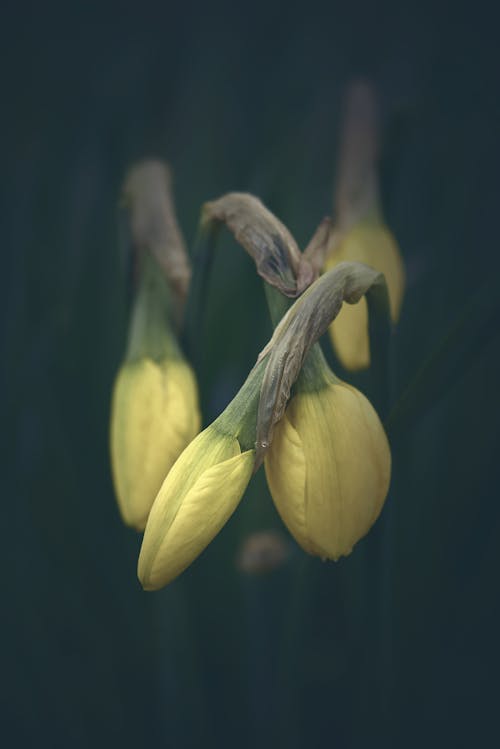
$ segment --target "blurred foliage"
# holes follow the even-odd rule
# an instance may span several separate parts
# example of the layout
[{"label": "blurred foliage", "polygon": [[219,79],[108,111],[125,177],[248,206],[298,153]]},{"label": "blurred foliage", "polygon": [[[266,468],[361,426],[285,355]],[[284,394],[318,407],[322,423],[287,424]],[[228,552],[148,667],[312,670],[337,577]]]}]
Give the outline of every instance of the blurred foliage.
[{"label": "blurred foliage", "polygon": [[[220,2],[198,7],[165,4],[8,6],[1,31],[5,81],[3,211],[2,337],[4,561],[2,732],[6,746],[70,747],[141,746],[187,747],[452,746],[494,744],[499,612],[497,573],[500,563],[498,336],[494,329],[458,363],[439,398],[420,410],[393,443],[394,473],[390,498],[379,521],[350,557],[334,565],[307,558],[295,546],[286,565],[261,577],[244,576],[235,565],[238,548],[252,530],[282,527],[259,472],[235,516],[211,546],[181,578],[159,594],[143,594],[135,577],[140,537],[120,524],[109,475],[108,428],[110,387],[126,341],[126,274],[117,239],[117,194],[126,168],[138,157],[155,154],[173,163],[179,220],[192,245],[202,202],[230,190],[250,190],[263,199],[302,243],[330,210],[341,94],[351,75],[366,74],[379,86],[386,118],[386,149],[382,169],[385,215],[400,243],[408,270],[408,291],[393,347],[393,400],[456,322],[484,280],[498,275],[498,114],[495,26],[485,17],[393,4],[289,7],[270,1],[243,6]],[[236,392],[270,333],[262,288],[249,258],[226,236],[218,251],[205,320],[200,378],[204,416],[210,421]],[[367,374],[349,379],[368,393]]]}]

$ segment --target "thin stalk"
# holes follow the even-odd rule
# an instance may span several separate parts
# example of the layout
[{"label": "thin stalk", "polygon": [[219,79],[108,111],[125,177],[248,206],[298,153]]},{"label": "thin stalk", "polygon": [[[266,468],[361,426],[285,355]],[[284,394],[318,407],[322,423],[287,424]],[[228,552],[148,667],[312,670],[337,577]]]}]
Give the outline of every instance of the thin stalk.
[{"label": "thin stalk", "polygon": [[201,361],[201,344],[204,338],[201,334],[208,293],[210,277],[218,231],[218,226],[213,226],[208,229],[199,228],[195,242],[193,256],[193,270],[185,310],[182,338],[183,345],[188,357],[197,372]]}]

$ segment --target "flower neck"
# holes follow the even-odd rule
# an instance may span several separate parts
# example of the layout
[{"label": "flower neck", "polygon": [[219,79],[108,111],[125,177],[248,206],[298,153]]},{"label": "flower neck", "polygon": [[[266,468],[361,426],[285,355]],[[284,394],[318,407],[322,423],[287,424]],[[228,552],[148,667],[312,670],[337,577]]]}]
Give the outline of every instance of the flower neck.
[{"label": "flower neck", "polygon": [[126,359],[131,360],[142,358],[146,356],[158,361],[164,358],[180,358],[181,354],[178,344],[170,324],[171,313],[170,304],[170,291],[167,283],[158,265],[149,252],[144,252],[141,261],[140,278],[132,310]]},{"label": "flower neck", "polygon": [[340,382],[340,381],[330,368],[318,343],[315,343],[306,357],[299,376],[294,386],[295,392],[315,392]]}]

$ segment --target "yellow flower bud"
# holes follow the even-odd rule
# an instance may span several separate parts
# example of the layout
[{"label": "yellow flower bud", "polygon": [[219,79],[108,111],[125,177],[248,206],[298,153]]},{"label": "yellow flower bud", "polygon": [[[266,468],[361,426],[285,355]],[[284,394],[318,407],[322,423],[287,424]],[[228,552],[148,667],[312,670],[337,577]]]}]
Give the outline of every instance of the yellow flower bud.
[{"label": "yellow flower bud", "polygon": [[[342,261],[355,261],[365,263],[385,275],[389,297],[391,317],[394,323],[398,321],[404,291],[405,281],[404,267],[398,246],[393,235],[383,224],[373,223],[360,224],[349,230],[325,265],[325,270],[329,270]],[[329,330],[333,345],[340,361],[345,368],[352,371],[367,368],[370,364],[370,356],[368,322],[368,313],[366,300],[363,296],[358,303],[353,305],[344,303],[339,314],[330,326]]]},{"label": "yellow flower bud", "polygon": [[196,435],[200,427],[200,419],[196,381],[189,365],[181,358],[163,358],[159,362],[145,356],[138,359],[126,361],[120,369],[115,382],[112,401],[111,422],[111,447],[112,473],[120,511],[125,523],[139,530],[144,530],[150,509],[166,475],[180,454]]},{"label": "yellow flower bud", "polygon": [[253,473],[255,450],[242,451],[237,438],[219,430],[216,422],[199,434],[183,452],[166,478],[155,500],[148,519],[138,564],[138,576],[145,590],[156,590],[169,583],[190,565],[217,534],[235,510]]},{"label": "yellow flower bud", "polygon": [[350,553],[354,544],[366,534],[380,513],[387,494],[390,480],[391,458],[389,445],[383,428],[375,411],[365,396],[353,387],[335,379],[319,390],[297,393],[290,402],[282,419],[276,426],[274,440],[265,459],[266,476],[276,506],[284,522],[301,547],[309,553],[334,560]]}]

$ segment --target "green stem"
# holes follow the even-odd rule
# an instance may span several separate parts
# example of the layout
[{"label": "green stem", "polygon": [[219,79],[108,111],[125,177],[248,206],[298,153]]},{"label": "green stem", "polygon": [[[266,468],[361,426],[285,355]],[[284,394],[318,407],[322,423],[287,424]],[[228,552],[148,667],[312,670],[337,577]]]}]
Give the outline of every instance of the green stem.
[{"label": "green stem", "polygon": [[390,348],[392,325],[390,315],[389,299],[386,283],[376,284],[369,289],[365,295],[368,308],[369,334],[371,365],[370,363],[370,376],[372,388],[371,399],[380,416],[383,420],[388,410],[390,397]]},{"label": "green stem", "polygon": [[294,300],[284,295],[275,288],[266,282],[264,282],[264,289],[267,303],[273,326],[275,328],[281,319],[290,307]]},{"label": "green stem", "polygon": [[181,354],[176,338],[171,328],[170,321],[171,316],[170,293],[168,285],[157,263],[147,251],[142,258],[139,284],[133,304],[130,325],[126,360],[130,361],[145,357],[149,357],[157,361],[165,357],[174,358],[179,358]]},{"label": "green stem", "polygon": [[[315,343],[305,360],[300,374],[295,385],[295,389],[300,392],[309,392],[319,390],[326,386],[339,381],[329,366],[324,356],[319,343]],[[266,283],[264,285],[266,298],[273,326],[276,327],[280,320],[292,305],[294,301],[280,293],[277,289]]]},{"label": "green stem", "polygon": [[295,390],[299,392],[315,392],[340,381],[333,372],[330,367],[325,358],[319,343],[315,343],[307,355],[298,378],[295,384]]},{"label": "green stem", "polygon": [[200,344],[203,338],[201,332],[203,315],[206,305],[210,274],[219,226],[214,226],[208,229],[199,229],[193,254],[193,269],[185,311],[183,343],[186,351],[196,370],[200,368]]},{"label": "green stem", "polygon": [[217,419],[214,424],[219,430],[237,437],[243,450],[255,449],[257,413],[261,386],[266,364],[266,358],[256,363],[245,382],[231,402]]}]

